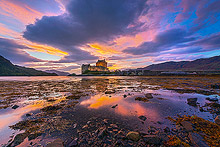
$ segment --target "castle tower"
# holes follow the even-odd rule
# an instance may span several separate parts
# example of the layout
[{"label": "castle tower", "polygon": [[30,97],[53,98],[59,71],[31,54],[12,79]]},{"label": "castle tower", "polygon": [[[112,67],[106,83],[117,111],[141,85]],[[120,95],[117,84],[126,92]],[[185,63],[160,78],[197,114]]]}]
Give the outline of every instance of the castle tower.
[{"label": "castle tower", "polygon": [[102,60],[98,60],[96,63],[96,66],[101,66],[107,68],[107,62],[104,60],[106,59]]},{"label": "castle tower", "polygon": [[81,68],[81,70],[82,74],[89,70],[90,64],[83,64]]}]

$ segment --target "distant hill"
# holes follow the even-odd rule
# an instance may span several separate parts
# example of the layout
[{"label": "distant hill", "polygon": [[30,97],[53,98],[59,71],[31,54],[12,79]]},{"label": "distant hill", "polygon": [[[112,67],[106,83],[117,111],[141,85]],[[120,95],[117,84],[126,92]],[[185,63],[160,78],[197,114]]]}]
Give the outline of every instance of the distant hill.
[{"label": "distant hill", "polygon": [[8,60],[1,56],[0,57],[0,76],[57,76],[57,74],[53,73],[53,74],[37,70],[36,70],[32,68],[28,68],[15,65],[14,65]]},{"label": "distant hill", "polygon": [[160,71],[220,71],[220,56],[213,56],[215,57],[207,58],[203,58],[192,61],[184,61],[176,62],[170,61],[172,62],[166,62],[158,64],[153,64],[144,68],[139,68],[143,70]]},{"label": "distant hill", "polygon": [[71,74],[67,72],[65,72],[55,70],[47,70],[44,72],[51,73],[55,73],[60,76],[67,76]]}]

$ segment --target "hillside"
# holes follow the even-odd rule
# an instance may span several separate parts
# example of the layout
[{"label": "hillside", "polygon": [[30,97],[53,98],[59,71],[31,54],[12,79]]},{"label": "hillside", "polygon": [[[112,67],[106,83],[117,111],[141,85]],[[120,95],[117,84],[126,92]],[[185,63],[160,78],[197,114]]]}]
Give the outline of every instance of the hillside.
[{"label": "hillside", "polygon": [[140,68],[144,70],[161,71],[220,71],[220,56],[213,56],[215,57],[207,58],[203,58],[192,61],[184,61],[176,62],[170,61],[172,62],[166,62],[158,64],[153,64],[144,68]]},{"label": "hillside", "polygon": [[47,70],[44,72],[50,73],[54,73],[60,76],[67,76],[71,74],[67,72],[65,72],[55,70]]},{"label": "hillside", "polygon": [[56,76],[56,75],[54,72],[53,74],[37,70],[36,70],[32,68],[28,68],[15,65],[14,65],[8,60],[1,56],[0,57],[0,76]]}]

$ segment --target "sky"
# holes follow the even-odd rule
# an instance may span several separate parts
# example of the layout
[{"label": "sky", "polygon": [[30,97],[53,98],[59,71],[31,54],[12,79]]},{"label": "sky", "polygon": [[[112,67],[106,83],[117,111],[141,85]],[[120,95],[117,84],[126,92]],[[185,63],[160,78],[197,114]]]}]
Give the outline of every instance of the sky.
[{"label": "sky", "polygon": [[93,64],[99,59],[106,59],[110,70],[139,68],[154,64],[170,61],[188,61],[220,55],[220,0],[0,0],[0,55],[8,59],[13,63],[19,65],[44,70],[54,69],[71,73],[80,73],[80,65],[89,63]]}]

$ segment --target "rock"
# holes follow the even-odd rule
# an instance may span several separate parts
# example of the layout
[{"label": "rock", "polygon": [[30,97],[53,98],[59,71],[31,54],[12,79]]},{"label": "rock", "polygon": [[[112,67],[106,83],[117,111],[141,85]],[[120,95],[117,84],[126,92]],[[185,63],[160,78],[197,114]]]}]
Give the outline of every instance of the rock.
[{"label": "rock", "polygon": [[57,139],[52,142],[47,144],[46,147],[64,147],[63,142],[59,137],[58,139]]},{"label": "rock", "polygon": [[115,124],[110,124],[111,127],[115,129],[119,127]]},{"label": "rock", "polygon": [[32,116],[34,114],[32,113],[28,113],[27,112],[26,117]]},{"label": "rock", "polygon": [[119,105],[117,104],[113,106],[111,107],[114,108],[115,108]]},{"label": "rock", "polygon": [[74,95],[70,95],[65,98],[67,99],[74,99],[75,100],[80,99],[80,96]]},{"label": "rock", "polygon": [[106,128],[104,127],[102,128],[100,128],[100,130],[98,134],[98,138],[101,138],[99,139],[103,138],[103,137],[108,135],[108,132]]},{"label": "rock", "polygon": [[85,125],[81,128],[83,129],[88,128],[88,125]]},{"label": "rock", "polygon": [[114,145],[115,146],[119,146],[123,144],[121,140],[117,140]]},{"label": "rock", "polygon": [[187,121],[183,121],[182,123],[181,121],[181,124],[185,129],[188,133],[189,132],[193,131],[192,123],[191,123]]},{"label": "rock", "polygon": [[22,143],[27,136],[29,134],[25,133],[19,133],[21,134],[17,134],[12,142],[9,146],[16,146]]},{"label": "rock", "polygon": [[71,141],[71,143],[67,146],[70,147],[74,147],[78,145],[78,138],[75,138],[75,139]]},{"label": "rock", "polygon": [[105,119],[103,120],[104,124],[108,124],[108,119]]},{"label": "rock", "polygon": [[210,100],[209,96],[208,98],[207,96],[206,100]]},{"label": "rock", "polygon": [[159,124],[164,124],[162,122],[158,121],[156,122]]},{"label": "rock", "polygon": [[118,129],[113,129],[113,131],[115,134],[118,133]]},{"label": "rock", "polygon": [[44,113],[45,112],[52,113],[62,108],[59,106],[48,106],[41,109]]},{"label": "rock", "polygon": [[215,84],[210,86],[212,87],[210,88],[216,89],[220,89],[220,85]]},{"label": "rock", "polygon": [[213,101],[218,101],[218,98],[210,98],[206,100]]},{"label": "rock", "polygon": [[138,117],[140,119],[144,121],[147,119],[145,116],[142,115]]},{"label": "rock", "polygon": [[151,93],[147,93],[146,95],[145,93],[145,97],[149,99],[152,99],[153,97]]},{"label": "rock", "polygon": [[147,99],[149,98],[142,97],[136,97],[135,100],[146,102],[150,101]]},{"label": "rock", "polygon": [[14,109],[16,109],[20,106],[16,105],[15,105],[11,108]]},{"label": "rock", "polygon": [[113,131],[113,128],[112,127],[108,127],[108,131]]},{"label": "rock", "polygon": [[28,135],[28,141],[35,139],[43,134],[41,133],[34,133],[36,134],[32,134]]},{"label": "rock", "polygon": [[199,108],[200,112],[204,112],[204,109],[201,107]]},{"label": "rock", "polygon": [[197,98],[188,98],[187,100],[188,104],[192,106],[196,106],[197,104]]},{"label": "rock", "polygon": [[143,139],[146,143],[150,144],[154,144],[157,145],[161,144],[161,138],[159,136],[155,135],[145,135],[144,137],[143,135]]},{"label": "rock", "polygon": [[218,115],[215,119],[215,123],[219,125],[220,125],[220,115]]},{"label": "rock", "polygon": [[109,90],[105,91],[105,94],[112,94],[116,92],[115,90]]},{"label": "rock", "polygon": [[168,133],[160,133],[159,135],[161,143],[162,142],[167,142],[169,139],[168,135],[166,134]]},{"label": "rock", "polygon": [[156,132],[158,130],[153,126],[148,126],[148,132],[151,133]]},{"label": "rock", "polygon": [[167,126],[164,130],[165,134],[166,133],[170,132],[170,128],[168,127]]},{"label": "rock", "polygon": [[127,135],[126,136],[127,138],[133,141],[138,141],[140,138],[140,134],[137,132],[130,131],[130,133],[129,131]]},{"label": "rock", "polygon": [[198,147],[210,147],[205,143],[207,142],[203,141],[203,139],[200,135],[196,133],[192,133],[190,132],[188,136],[189,137],[191,142],[192,142],[193,146]]},{"label": "rock", "polygon": [[74,125],[73,123],[73,128],[76,128],[77,127],[77,123],[75,123]]}]

